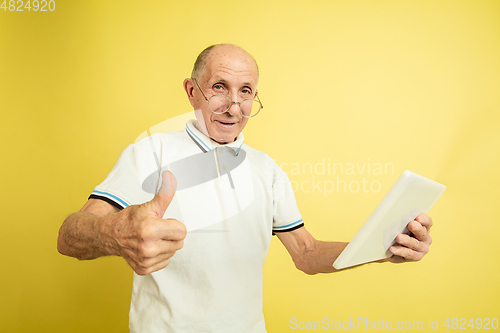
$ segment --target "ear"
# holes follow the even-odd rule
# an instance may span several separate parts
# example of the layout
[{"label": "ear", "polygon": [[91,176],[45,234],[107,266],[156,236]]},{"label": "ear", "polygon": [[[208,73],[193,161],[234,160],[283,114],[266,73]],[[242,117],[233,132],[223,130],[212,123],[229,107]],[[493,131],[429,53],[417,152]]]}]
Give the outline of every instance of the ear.
[{"label": "ear", "polygon": [[193,108],[194,106],[194,101],[195,103],[194,97],[194,93],[193,95],[194,89],[193,80],[190,78],[186,78],[183,83],[184,90],[186,91],[188,98]]}]

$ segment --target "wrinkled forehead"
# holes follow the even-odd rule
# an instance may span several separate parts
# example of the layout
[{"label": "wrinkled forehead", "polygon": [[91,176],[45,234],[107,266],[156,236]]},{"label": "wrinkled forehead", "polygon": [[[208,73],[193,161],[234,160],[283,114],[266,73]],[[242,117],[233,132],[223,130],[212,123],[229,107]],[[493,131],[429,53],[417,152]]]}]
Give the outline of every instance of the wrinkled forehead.
[{"label": "wrinkled forehead", "polygon": [[206,68],[203,79],[205,81],[209,81],[216,78],[222,78],[248,81],[252,81],[256,86],[258,78],[258,71],[257,66],[252,57],[245,52],[241,50],[233,48],[218,48],[209,53],[207,59]]}]

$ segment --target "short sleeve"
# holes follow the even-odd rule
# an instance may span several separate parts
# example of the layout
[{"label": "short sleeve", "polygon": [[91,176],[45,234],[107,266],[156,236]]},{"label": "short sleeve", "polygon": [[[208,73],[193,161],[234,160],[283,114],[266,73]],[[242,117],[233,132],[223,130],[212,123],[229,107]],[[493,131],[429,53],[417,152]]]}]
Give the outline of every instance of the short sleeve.
[{"label": "short sleeve", "polygon": [[304,224],[296,202],[294,191],[287,175],[282,169],[278,167],[277,179],[273,187],[273,201],[274,207],[273,230],[273,234],[277,232],[288,232],[302,227]]},{"label": "short sleeve", "polygon": [[155,170],[158,170],[155,161],[155,156],[151,148],[144,144],[137,143],[129,145],[122,153],[115,165],[104,181],[95,188],[89,198],[99,199],[107,202],[120,209],[126,208],[130,205],[139,204],[146,202],[152,199],[154,195],[148,191],[143,190],[144,179]]}]

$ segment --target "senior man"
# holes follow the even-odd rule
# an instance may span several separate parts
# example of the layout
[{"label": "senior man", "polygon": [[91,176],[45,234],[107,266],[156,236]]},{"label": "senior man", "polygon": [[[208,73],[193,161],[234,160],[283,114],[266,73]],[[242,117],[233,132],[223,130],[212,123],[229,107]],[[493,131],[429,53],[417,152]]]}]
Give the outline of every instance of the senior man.
[{"label": "senior man", "polygon": [[[135,272],[130,313],[130,331],[137,332],[266,332],[262,308],[262,267],[274,232],[290,254],[297,268],[308,274],[335,272],[332,263],[348,243],[317,241],[304,227],[288,177],[269,156],[246,145],[242,131],[251,117],[260,111],[261,105],[257,90],[258,68],[253,58],[241,48],[231,44],[219,44],[206,48],[196,59],[191,78],[184,80],[184,88],[191,104],[197,112],[197,120],[187,122],[185,131],[153,135],[125,149],[117,163],[104,182],[98,185],[83,208],[66,219],[61,227],[58,240],[58,252],[83,260],[112,255],[122,256]],[[246,157],[230,174],[220,162],[216,162],[218,177],[209,181],[201,181],[195,186],[180,186],[184,179],[168,171],[155,178],[162,183],[160,190],[148,191],[145,179],[163,167],[194,156],[210,156],[215,162],[223,152]],[[398,234],[397,245],[390,248],[393,262],[420,260],[428,251],[431,240],[429,232],[433,220],[422,213],[408,225],[412,235]],[[194,174],[204,173],[209,166],[193,164]],[[197,226],[200,219],[209,222]]]}]

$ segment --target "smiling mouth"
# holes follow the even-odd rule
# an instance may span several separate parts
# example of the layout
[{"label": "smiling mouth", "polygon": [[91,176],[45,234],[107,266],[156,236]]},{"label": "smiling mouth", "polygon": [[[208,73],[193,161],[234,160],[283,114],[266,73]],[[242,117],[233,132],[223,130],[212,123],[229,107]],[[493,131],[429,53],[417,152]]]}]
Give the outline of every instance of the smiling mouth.
[{"label": "smiling mouth", "polygon": [[231,128],[235,126],[237,124],[234,122],[225,122],[217,120],[218,123],[224,128]]}]

